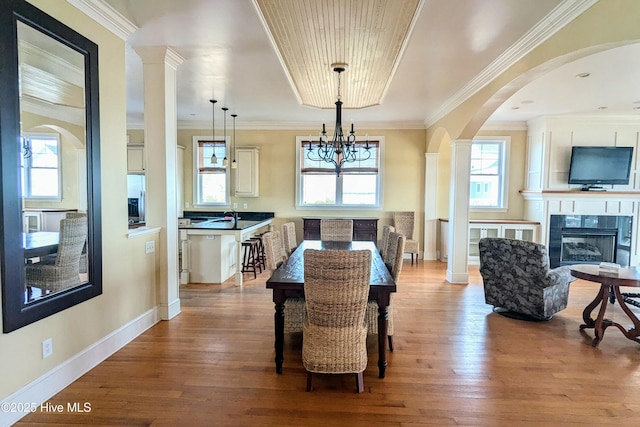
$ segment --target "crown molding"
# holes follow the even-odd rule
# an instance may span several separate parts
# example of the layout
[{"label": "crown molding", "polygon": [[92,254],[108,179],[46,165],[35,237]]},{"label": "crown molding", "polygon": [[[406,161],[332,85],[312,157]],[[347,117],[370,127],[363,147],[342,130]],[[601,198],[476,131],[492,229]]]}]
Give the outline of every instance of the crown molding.
[{"label": "crown molding", "polygon": [[482,131],[527,131],[528,127],[527,122],[521,121],[492,121],[488,122],[485,122],[479,130]]},{"label": "crown molding", "polygon": [[123,40],[127,40],[138,28],[138,27],[112,7],[101,0],[67,0],[67,2],[81,11],[101,25]]},{"label": "crown molding", "polygon": [[517,41],[500,55],[462,88],[448,99],[432,114],[425,121],[428,127],[433,125],[503,73],[510,67],[580,15],[595,4],[599,0],[566,0],[561,3]]}]

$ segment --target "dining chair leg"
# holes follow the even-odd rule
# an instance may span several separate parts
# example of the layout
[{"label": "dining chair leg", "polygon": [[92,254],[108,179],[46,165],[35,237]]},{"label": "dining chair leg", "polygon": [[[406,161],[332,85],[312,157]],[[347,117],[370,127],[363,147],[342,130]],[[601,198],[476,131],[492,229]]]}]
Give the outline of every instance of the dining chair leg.
[{"label": "dining chair leg", "polygon": [[388,337],[388,341],[389,351],[392,352],[393,352],[394,349],[393,344],[393,336],[389,335]]},{"label": "dining chair leg", "polygon": [[364,391],[363,378],[363,372],[359,372],[361,373],[356,373],[356,387],[357,393],[361,393]]},{"label": "dining chair leg", "polygon": [[306,390],[307,392],[311,392],[312,390],[312,374],[311,372],[307,372],[307,381]]}]

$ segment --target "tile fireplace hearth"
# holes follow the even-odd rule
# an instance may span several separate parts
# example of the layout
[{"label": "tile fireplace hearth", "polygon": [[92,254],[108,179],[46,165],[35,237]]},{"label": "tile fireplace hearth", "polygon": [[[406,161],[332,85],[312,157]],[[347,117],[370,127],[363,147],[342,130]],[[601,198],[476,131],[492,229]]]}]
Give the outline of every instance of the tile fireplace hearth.
[{"label": "tile fireplace hearth", "polygon": [[615,262],[625,267],[629,265],[630,255],[630,242],[632,234],[632,216],[592,215],[550,215],[549,233],[549,257],[551,269],[558,266],[584,263],[589,264],[598,264],[602,262]]}]

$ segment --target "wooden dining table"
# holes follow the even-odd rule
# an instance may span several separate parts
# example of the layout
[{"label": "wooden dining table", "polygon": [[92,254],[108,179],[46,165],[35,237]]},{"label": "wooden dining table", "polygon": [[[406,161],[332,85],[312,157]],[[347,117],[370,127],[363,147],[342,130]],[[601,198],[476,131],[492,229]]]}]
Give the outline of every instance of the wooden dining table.
[{"label": "wooden dining table", "polygon": [[284,304],[287,298],[304,298],[304,253],[305,249],[328,250],[370,250],[372,254],[370,281],[369,301],[376,301],[378,305],[378,358],[379,378],[384,378],[387,364],[386,355],[388,319],[388,311],[391,293],[396,291],[396,285],[384,263],[374,242],[370,241],[336,242],[313,240],[304,240],[291,255],[272,275],[266,282],[266,287],[273,290],[273,301],[275,305],[274,323],[275,335],[275,355],[276,373],[281,374],[283,370],[284,354]]},{"label": "wooden dining table", "polygon": [[22,242],[24,253],[24,258],[26,259],[45,256],[51,254],[56,253],[58,249],[59,239],[59,232],[43,231],[27,233],[22,233]]}]

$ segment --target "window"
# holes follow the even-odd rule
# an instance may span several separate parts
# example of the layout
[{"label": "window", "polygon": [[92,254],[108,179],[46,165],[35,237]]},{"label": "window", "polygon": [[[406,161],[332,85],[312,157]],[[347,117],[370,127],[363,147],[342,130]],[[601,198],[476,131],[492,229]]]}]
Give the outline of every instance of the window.
[{"label": "window", "polygon": [[506,162],[508,154],[509,137],[481,137],[473,140],[471,150],[470,193],[470,207],[478,209],[507,209],[507,182],[506,177],[507,173]]},{"label": "window", "polygon": [[[340,207],[357,208],[361,207],[366,208],[379,207],[381,198],[381,161],[383,138],[377,138],[368,142],[371,157],[366,160],[343,164],[341,175],[337,177],[334,165],[321,161],[313,161],[308,159],[307,154],[309,143],[309,137],[297,137],[297,207],[332,208]],[[358,148],[364,149],[366,143],[365,140],[356,142]]]},{"label": "window", "polygon": [[[227,149],[225,140],[219,140],[213,141],[204,137],[194,137],[194,164],[198,166],[194,170],[194,199],[197,205],[229,205],[229,178],[228,167],[224,166],[222,162],[227,155]],[[212,163],[211,159],[214,153],[217,158],[217,164]]]},{"label": "window", "polygon": [[23,142],[21,159],[22,177],[22,198],[61,199],[60,144],[59,136],[55,134],[30,133],[23,135]]}]

